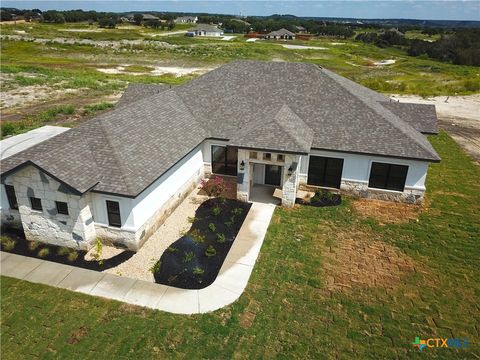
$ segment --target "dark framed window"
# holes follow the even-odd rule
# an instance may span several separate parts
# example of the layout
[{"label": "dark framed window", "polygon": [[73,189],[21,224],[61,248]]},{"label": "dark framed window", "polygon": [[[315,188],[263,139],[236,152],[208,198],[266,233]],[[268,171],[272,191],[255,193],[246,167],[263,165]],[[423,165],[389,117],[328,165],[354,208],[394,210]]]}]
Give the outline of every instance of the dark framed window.
[{"label": "dark framed window", "polygon": [[56,205],[57,212],[58,214],[69,215],[68,206],[69,205],[65,202],[63,202],[55,201]]},{"label": "dark framed window", "polygon": [[236,176],[237,174],[238,149],[232,147],[218,146],[212,145],[212,172],[218,174]]},{"label": "dark framed window", "polygon": [[38,211],[42,211],[43,210],[42,206],[41,199],[34,197],[30,197],[31,207],[34,210]]},{"label": "dark framed window", "polygon": [[340,188],[344,160],[340,158],[336,158],[315,156],[310,156],[309,163],[308,173],[307,184],[311,185],[328,187],[335,188]]},{"label": "dark framed window", "polygon": [[369,180],[369,187],[383,189],[399,191],[403,191],[405,186],[406,178],[408,171],[408,166],[402,165],[391,164],[385,163],[373,162],[371,168]]},{"label": "dark framed window", "polygon": [[117,227],[121,227],[121,223],[120,208],[119,203],[115,201],[111,201],[107,200],[106,202],[108,217],[109,226]]},{"label": "dark framed window", "polygon": [[13,209],[18,210],[18,204],[15,192],[14,186],[10,185],[5,185],[5,188],[10,208]]}]

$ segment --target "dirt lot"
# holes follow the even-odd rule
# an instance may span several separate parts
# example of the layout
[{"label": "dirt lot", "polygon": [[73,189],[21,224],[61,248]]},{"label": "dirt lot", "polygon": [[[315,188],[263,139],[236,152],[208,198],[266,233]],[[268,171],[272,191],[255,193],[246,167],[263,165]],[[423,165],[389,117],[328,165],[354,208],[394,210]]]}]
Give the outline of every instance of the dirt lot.
[{"label": "dirt lot", "polygon": [[480,164],[480,94],[466,96],[441,96],[424,99],[418,96],[404,95],[391,95],[392,98],[401,102],[407,102],[429,104],[433,104],[436,106],[439,123],[440,128],[446,130],[466,151],[473,156],[476,161]]}]

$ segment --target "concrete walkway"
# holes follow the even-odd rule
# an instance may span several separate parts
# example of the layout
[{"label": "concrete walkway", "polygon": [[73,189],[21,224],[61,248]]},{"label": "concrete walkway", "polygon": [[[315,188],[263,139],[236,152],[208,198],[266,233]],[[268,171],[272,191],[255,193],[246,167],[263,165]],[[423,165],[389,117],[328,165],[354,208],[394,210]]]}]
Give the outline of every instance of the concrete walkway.
[{"label": "concrete walkway", "polygon": [[186,290],[149,282],[42,260],[4,252],[0,252],[0,274],[6,276],[43,284],[96,296],[112,299],[132,304],[179,314],[189,314],[210,312],[221,308],[232,303],[238,299],[246,287],[261,248],[266,232],[275,208],[274,204],[253,203],[251,208],[225,260],[215,281],[208,287],[198,290]]}]

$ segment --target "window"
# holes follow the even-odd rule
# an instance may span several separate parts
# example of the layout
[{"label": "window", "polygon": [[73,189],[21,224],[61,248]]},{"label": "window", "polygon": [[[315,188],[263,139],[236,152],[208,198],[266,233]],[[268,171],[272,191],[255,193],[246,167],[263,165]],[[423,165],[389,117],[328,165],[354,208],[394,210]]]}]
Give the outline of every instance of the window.
[{"label": "window", "polygon": [[69,215],[68,206],[69,205],[65,202],[61,202],[57,201],[55,202],[56,204],[57,212],[58,214]]},{"label": "window", "polygon": [[272,154],[270,153],[263,153],[263,160],[267,160],[270,161],[272,156]]},{"label": "window", "polygon": [[106,203],[107,207],[108,219],[109,225],[115,227],[121,227],[121,220],[119,203],[115,201],[111,201],[107,200]]},{"label": "window", "polygon": [[316,156],[310,156],[309,163],[307,184],[311,185],[322,186],[327,187],[340,188],[342,172],[343,170],[343,159],[337,158],[324,157]]},{"label": "window", "polygon": [[237,168],[238,152],[237,148],[221,146],[212,146],[212,172],[218,174],[237,176]]},{"label": "window", "polygon": [[31,206],[32,210],[41,211],[43,210],[41,202],[41,199],[34,197],[30,197]]},{"label": "window", "polygon": [[402,165],[398,165],[385,163],[373,162],[370,173],[369,183],[369,187],[383,189],[399,191],[403,191],[405,186],[406,178],[408,170],[408,166]]},{"label": "window", "polygon": [[284,162],[285,160],[285,156],[282,154],[278,154],[277,157],[277,161],[280,162]]},{"label": "window", "polygon": [[6,193],[10,208],[13,209],[18,210],[18,205],[14,187],[10,185],[5,185]]},{"label": "window", "polygon": [[249,154],[249,158],[252,159],[257,159],[257,152],[250,152]]}]

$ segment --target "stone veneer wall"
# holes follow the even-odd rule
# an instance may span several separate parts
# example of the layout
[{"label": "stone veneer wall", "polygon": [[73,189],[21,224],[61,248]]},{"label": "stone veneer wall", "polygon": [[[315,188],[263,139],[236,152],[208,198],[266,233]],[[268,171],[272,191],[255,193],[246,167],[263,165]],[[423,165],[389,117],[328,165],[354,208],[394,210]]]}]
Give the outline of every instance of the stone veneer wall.
[{"label": "stone veneer wall", "polygon": [[[95,239],[95,228],[89,204],[89,195],[83,196],[74,195],[63,185],[33,166],[29,166],[6,178],[5,184],[14,185],[19,207],[19,212],[26,239],[62,246],[85,250],[91,248]],[[69,215],[58,214],[55,201],[59,201],[68,203]],[[41,199],[43,211],[31,210],[30,196]]]},{"label": "stone veneer wall", "polygon": [[[288,207],[293,207],[295,204],[296,196],[299,184],[300,158],[298,155],[286,154],[285,159],[283,186],[282,189],[282,205]],[[288,170],[291,166],[293,170],[292,175],[288,175]]]},{"label": "stone veneer wall", "polygon": [[[22,230],[22,224],[19,210],[12,209],[8,208],[4,208],[2,207],[0,216],[1,226],[8,229],[13,229]],[[5,195],[2,191],[2,196],[6,196],[6,192]]]},{"label": "stone veneer wall", "polygon": [[188,195],[193,190],[196,188],[204,176],[204,170],[201,169],[193,176],[165,203],[136,231],[129,231],[121,228],[107,227],[96,224],[95,225],[97,236],[102,239],[105,243],[110,243],[116,246],[128,249],[134,251],[138,251],[141,247],[148,239],[164,222],[168,217]]},{"label": "stone veneer wall", "polygon": [[[404,192],[368,188],[368,182],[352,181],[342,180],[340,189],[332,189],[332,191],[343,193],[357,197],[399,202],[414,204],[419,204],[423,202],[425,190],[405,188]],[[302,182],[300,186],[301,190],[314,191],[319,188],[318,186],[308,185]]]}]

